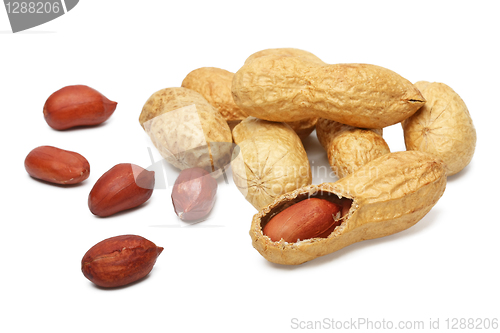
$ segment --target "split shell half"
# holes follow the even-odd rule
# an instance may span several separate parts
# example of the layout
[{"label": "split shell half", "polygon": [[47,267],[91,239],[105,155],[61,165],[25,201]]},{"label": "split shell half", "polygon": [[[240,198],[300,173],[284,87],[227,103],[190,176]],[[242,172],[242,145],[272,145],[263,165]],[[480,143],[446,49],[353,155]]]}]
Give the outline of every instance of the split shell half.
[{"label": "split shell half", "polygon": [[[364,240],[382,237],[396,233],[411,227],[425,216],[437,202],[444,192],[446,185],[446,173],[444,163],[425,153],[416,151],[386,154],[370,162],[352,174],[341,179],[337,182],[306,186],[283,195],[254,215],[251,226],[250,234],[254,248],[270,262],[288,265],[297,265],[341,249],[351,244]],[[335,201],[345,198],[352,200],[351,208],[344,217],[344,221],[326,238],[312,238],[293,243],[282,241],[274,242],[262,233],[262,229],[269,220],[278,213],[294,204],[310,197],[315,197]]]}]

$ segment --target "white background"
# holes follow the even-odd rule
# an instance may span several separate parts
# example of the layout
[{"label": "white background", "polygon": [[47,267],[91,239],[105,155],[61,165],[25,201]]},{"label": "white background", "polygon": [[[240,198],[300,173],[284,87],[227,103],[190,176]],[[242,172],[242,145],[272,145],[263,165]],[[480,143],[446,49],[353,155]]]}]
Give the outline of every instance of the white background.
[{"label": "white background", "polygon": [[[0,96],[2,159],[1,286],[0,332],[290,332],[298,322],[365,318],[374,321],[423,321],[427,329],[430,321],[440,319],[440,330],[446,330],[446,318],[500,318],[499,227],[498,135],[500,83],[498,2],[492,1],[275,1],[86,1],[58,19],[24,32],[12,35],[5,10],[0,8]],[[355,244],[327,256],[293,267],[270,264],[253,248],[248,232],[255,209],[242,197],[231,180],[226,184],[221,179],[215,208],[206,224],[184,227],[179,224],[170,200],[170,189],[156,189],[150,201],[139,208],[105,219],[92,216],[87,206],[87,196],[95,181],[116,163],[129,162],[146,167],[151,165],[148,146],[159,160],[159,156],[137,121],[143,104],[151,94],[162,88],[179,86],[187,73],[202,66],[220,67],[235,72],[249,55],[264,48],[293,47],[308,50],[328,63],[357,62],[377,64],[393,70],[413,82],[421,80],[445,82],[461,95],[470,110],[478,135],[477,148],[471,165],[450,179],[443,197],[425,218],[410,229],[388,237]],[[102,239],[123,234],[138,234],[165,248],[148,278],[127,287],[110,290],[98,289],[81,274],[80,261],[87,250]],[[45,101],[52,92],[70,84],[88,84],[119,104],[111,119],[98,127],[60,131],[52,130],[44,121],[42,110]],[[24,169],[24,159],[31,149],[41,145],[51,145],[81,153],[91,164],[91,177],[82,184],[65,188],[33,180]],[[305,144],[314,167],[328,164],[314,132]],[[399,124],[385,129],[384,135],[393,152],[406,149]],[[333,181],[336,177],[315,174],[314,183]],[[178,171],[166,168],[172,183]]]}]

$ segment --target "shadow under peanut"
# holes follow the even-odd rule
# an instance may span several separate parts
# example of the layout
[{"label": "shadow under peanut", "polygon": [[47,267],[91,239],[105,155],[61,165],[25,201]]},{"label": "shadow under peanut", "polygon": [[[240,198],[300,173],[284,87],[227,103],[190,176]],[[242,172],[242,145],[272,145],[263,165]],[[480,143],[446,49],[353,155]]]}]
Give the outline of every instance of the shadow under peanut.
[{"label": "shadow under peanut", "polygon": [[80,125],[65,129],[60,130],[56,129],[53,128],[49,126],[54,132],[73,132],[84,131],[98,128],[103,127],[110,123],[111,122],[110,118],[102,123],[93,125]]},{"label": "shadow under peanut", "polygon": [[453,175],[447,177],[447,182],[452,182],[459,181],[461,178],[466,177],[467,177],[467,174],[471,172],[470,171],[472,168],[472,162],[471,162],[463,169],[457,173]]},{"label": "shadow under peanut", "polygon": [[366,240],[352,244],[342,249],[332,253],[312,260],[299,265],[285,265],[277,264],[266,261],[267,265],[275,269],[288,270],[292,270],[311,267],[320,266],[325,264],[329,264],[338,258],[347,256],[351,253],[358,251],[365,250],[365,248],[370,248],[382,244],[397,240],[401,238],[411,237],[411,236],[419,233],[430,226],[438,220],[440,212],[439,209],[432,209],[428,214],[413,226],[396,234],[374,239]]},{"label": "shadow under peanut", "polygon": [[137,284],[141,283],[149,278],[151,274],[154,274],[154,267],[153,269],[149,274],[142,278],[126,285],[114,287],[102,287],[95,284],[89,281],[89,282],[93,288],[106,291],[111,291],[120,290],[133,287],[134,286]]},{"label": "shadow under peanut", "polygon": [[74,188],[83,186],[87,183],[88,179],[85,180],[81,182],[74,184],[62,184],[54,183],[36,178],[29,175],[27,175],[29,178],[34,180],[39,183],[44,184],[55,187],[64,188]]},{"label": "shadow under peanut", "polygon": [[[225,227],[221,224],[207,224],[202,223],[210,220],[214,220],[213,209],[204,217],[196,220],[186,221],[180,219],[176,214],[172,214],[169,218],[169,222],[175,222],[175,224],[150,225],[148,227],[171,228],[214,228]],[[217,194],[215,198],[214,207],[217,203]]]},{"label": "shadow under peanut", "polygon": [[120,216],[128,214],[130,214],[135,211],[139,210],[144,209],[145,206],[149,205],[149,204],[153,198],[152,197],[142,204],[138,206],[121,211],[109,216],[105,216],[103,217],[96,215],[93,214],[89,211],[92,216],[96,219],[105,220],[112,220],[116,218],[120,218]]}]

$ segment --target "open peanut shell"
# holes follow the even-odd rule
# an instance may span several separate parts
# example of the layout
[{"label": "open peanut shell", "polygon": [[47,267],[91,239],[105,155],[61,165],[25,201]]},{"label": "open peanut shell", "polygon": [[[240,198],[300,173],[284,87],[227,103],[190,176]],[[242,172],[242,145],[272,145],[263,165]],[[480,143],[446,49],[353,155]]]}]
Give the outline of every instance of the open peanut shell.
[{"label": "open peanut shell", "polygon": [[[359,241],[387,236],[409,228],[425,216],[441,197],[446,187],[446,173],[444,163],[425,153],[413,151],[386,154],[370,162],[352,174],[345,177],[334,183],[306,186],[280,196],[273,202],[259,211],[253,218],[250,233],[254,248],[270,262],[289,265],[296,265],[336,251]],[[325,199],[341,205],[350,205],[350,209],[342,216],[343,222],[326,238],[312,238],[289,243],[282,240],[274,242],[262,232],[263,227],[275,215],[296,203],[311,197]]]}]

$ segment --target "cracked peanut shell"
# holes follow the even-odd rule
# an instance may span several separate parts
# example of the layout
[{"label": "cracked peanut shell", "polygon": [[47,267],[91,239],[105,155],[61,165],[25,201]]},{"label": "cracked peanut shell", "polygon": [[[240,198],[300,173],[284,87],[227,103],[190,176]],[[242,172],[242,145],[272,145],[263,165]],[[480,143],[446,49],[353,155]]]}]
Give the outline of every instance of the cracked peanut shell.
[{"label": "cracked peanut shell", "polygon": [[[254,248],[270,262],[289,265],[296,265],[336,251],[359,241],[387,236],[404,230],[412,226],[425,216],[437,202],[444,192],[446,185],[446,173],[444,163],[433,156],[419,151],[407,151],[386,154],[370,162],[355,172],[333,183],[306,186],[281,196],[254,215],[251,226],[250,234]],[[282,241],[274,242],[262,232],[263,227],[273,216],[298,202],[311,197],[320,198],[345,205],[345,200],[351,200],[350,208],[343,218],[343,222],[326,238],[311,238],[292,243]]]},{"label": "cracked peanut shell", "polygon": [[446,164],[449,175],[456,174],[469,164],[474,154],[476,142],[476,132],[469,112],[465,103],[455,91],[444,83],[420,81],[415,84],[427,101],[425,105],[409,118],[402,122],[406,146],[407,150],[417,150],[430,153],[442,159]]},{"label": "cracked peanut shell", "polygon": [[233,179],[239,190],[252,205],[258,210],[272,202],[276,197],[311,183],[312,179],[311,171],[307,155],[299,137],[289,126],[283,123],[271,122],[252,117],[248,117],[235,127],[233,131],[233,139],[240,149],[235,149],[234,155],[236,155],[231,163]]}]

